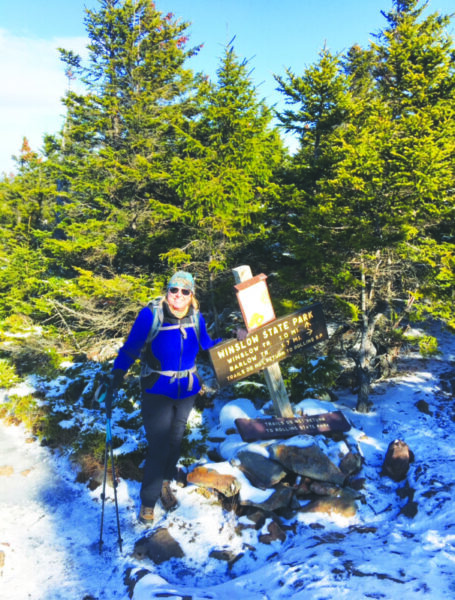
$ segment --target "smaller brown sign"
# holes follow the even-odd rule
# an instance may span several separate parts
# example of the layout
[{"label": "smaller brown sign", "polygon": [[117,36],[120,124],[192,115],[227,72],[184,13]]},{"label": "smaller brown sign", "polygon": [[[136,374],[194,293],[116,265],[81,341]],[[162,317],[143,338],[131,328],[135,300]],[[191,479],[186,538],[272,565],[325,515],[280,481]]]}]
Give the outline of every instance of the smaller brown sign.
[{"label": "smaller brown sign", "polygon": [[332,432],[345,432],[350,430],[351,426],[341,411],[336,411],[315,415],[303,415],[302,417],[288,418],[275,417],[260,419],[253,419],[239,418],[234,421],[244,442],[250,442],[258,440],[262,440],[280,438],[288,438],[296,435],[305,434],[311,435],[331,433]]}]

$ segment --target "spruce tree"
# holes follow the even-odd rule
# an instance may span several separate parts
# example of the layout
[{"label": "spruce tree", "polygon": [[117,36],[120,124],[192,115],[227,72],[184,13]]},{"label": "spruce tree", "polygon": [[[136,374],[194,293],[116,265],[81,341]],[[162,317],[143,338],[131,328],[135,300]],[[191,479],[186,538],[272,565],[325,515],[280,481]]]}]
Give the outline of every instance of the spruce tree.
[{"label": "spruce tree", "polygon": [[[339,157],[333,143],[334,133],[348,121],[352,104],[349,89],[349,78],[342,68],[341,58],[323,48],[316,63],[307,68],[300,77],[288,69],[285,77],[275,77],[289,107],[277,116],[285,130],[294,134],[299,142],[298,150],[287,163],[284,170],[279,194],[272,206],[272,213],[269,220],[272,239],[281,241],[281,247],[288,250],[275,258],[284,281],[297,279],[310,282],[323,280],[327,261],[325,243],[326,230],[322,227],[318,206],[318,197],[322,183],[330,177]],[[295,290],[293,302],[298,303],[297,295],[302,292]]]},{"label": "spruce tree", "polygon": [[19,155],[14,157],[18,172],[13,176],[4,178],[0,183],[0,319],[4,319],[18,313],[28,315],[36,312],[36,300],[47,291],[48,284],[47,278],[49,262],[41,250],[41,241],[47,230],[52,217],[52,205],[49,201],[53,194],[52,184],[48,180],[45,164],[37,152],[33,151],[25,137]]},{"label": "spruce tree", "polygon": [[294,134],[299,141],[299,148],[293,160],[288,178],[294,182],[302,189],[315,191],[319,179],[325,176],[330,169],[331,161],[330,141],[333,130],[345,122],[349,108],[348,82],[340,67],[341,63],[339,56],[334,55],[326,49],[322,49],[317,62],[306,69],[302,76],[298,76],[289,69],[286,70],[286,77],[275,76],[279,85],[278,90],[284,94],[289,108],[278,114],[281,125],[286,131]]},{"label": "spruce tree", "polygon": [[140,273],[144,269],[158,272],[163,268],[158,258],[159,249],[173,233],[182,211],[179,200],[168,184],[171,161],[176,152],[175,134],[191,105],[190,100],[193,76],[183,63],[198,49],[186,49],[188,23],[176,23],[171,15],[163,16],[149,0],[100,0],[100,10],[86,13],[86,26],[90,42],[88,64],[84,65],[82,59],[69,51],[61,50],[61,54],[68,70],[85,85],[86,92],[69,91],[64,100],[68,112],[62,135],[62,153],[55,165],[56,178],[61,182],[60,198],[65,198],[65,217],[59,225],[65,232],[66,241],[53,240],[51,250],[56,253],[61,245],[65,259],[85,268],[97,268],[100,274],[105,266],[112,272]]},{"label": "spruce tree", "polygon": [[[6,239],[0,250],[0,259],[8,263],[2,272],[3,308],[33,314],[37,320],[45,319],[47,324],[55,326],[79,348],[86,348],[97,339],[123,335],[141,304],[160,290],[169,266],[159,258],[179,236],[182,228],[182,202],[169,182],[172,160],[178,153],[177,133],[194,110],[192,101],[193,75],[184,64],[198,49],[187,49],[186,23],[177,23],[171,15],[162,15],[150,0],[100,0],[99,10],[86,12],[86,25],[89,38],[87,62],[69,50],[60,50],[71,87],[63,100],[67,113],[62,135],[46,136],[42,157],[26,149],[21,153],[19,174],[10,181],[2,182],[0,211],[1,227]],[[20,282],[11,275],[22,259],[28,265]]]},{"label": "spruce tree", "polygon": [[261,214],[271,191],[273,174],[282,161],[284,156],[281,141],[276,130],[271,127],[272,113],[258,96],[250,76],[249,62],[238,59],[231,44],[226,47],[217,72],[217,82],[212,82],[207,78],[201,79],[196,100],[198,118],[188,123],[186,130],[181,132],[181,140],[185,155],[173,157],[173,183],[186,213],[190,236],[178,247],[170,251],[167,256],[170,261],[192,263],[200,277],[208,282],[212,291],[216,274],[222,272],[231,264],[232,258],[261,233]]},{"label": "spruce tree", "polygon": [[416,277],[414,285],[410,286],[415,309],[420,315],[428,314],[440,317],[453,328],[455,324],[453,316],[454,256],[453,220],[454,206],[453,184],[455,164],[455,66],[453,40],[448,33],[449,17],[435,13],[422,20],[423,7],[415,0],[396,2],[396,10],[384,15],[389,25],[374,48],[378,58],[375,74],[381,96],[387,99],[394,125],[395,135],[389,139],[386,148],[387,156],[391,156],[389,178],[402,223],[403,240],[398,249],[400,257],[416,266]]},{"label": "spruce tree", "polygon": [[[301,185],[294,175],[295,169],[311,169],[310,161],[302,162],[290,173],[290,181],[298,183],[290,198],[299,198],[300,204],[294,228],[299,234],[291,247],[302,256],[312,256],[311,267],[304,272],[308,284],[316,285],[351,314],[351,326],[358,330],[359,338],[357,348],[352,354],[356,361],[359,387],[358,410],[369,410],[369,380],[380,371],[380,347],[390,350],[397,333],[397,326],[420,298],[443,315],[442,304],[447,305],[452,278],[450,272],[453,241],[448,236],[453,205],[452,189],[454,144],[453,60],[452,43],[446,32],[447,18],[434,15],[424,18],[417,1],[396,2],[392,11],[385,16],[389,24],[367,52],[354,46],[345,58],[342,72],[349,88],[342,104],[345,116],[327,134],[324,169],[315,183]],[[297,160],[308,154],[304,136]]]}]

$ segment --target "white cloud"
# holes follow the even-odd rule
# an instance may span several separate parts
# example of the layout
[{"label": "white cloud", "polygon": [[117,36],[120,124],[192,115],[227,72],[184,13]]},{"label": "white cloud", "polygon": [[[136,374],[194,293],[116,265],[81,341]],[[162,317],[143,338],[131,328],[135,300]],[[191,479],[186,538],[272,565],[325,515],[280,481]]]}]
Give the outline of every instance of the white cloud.
[{"label": "white cloud", "polygon": [[2,84],[0,91],[0,130],[1,134],[0,151],[0,173],[12,171],[14,166],[11,156],[18,154],[22,144],[23,137],[27,137],[33,150],[40,150],[44,133],[54,133],[60,129],[64,110],[61,99],[67,88],[67,82],[64,72],[64,65],[60,60],[57,48],[62,47],[81,53],[87,44],[86,38],[54,38],[50,40],[14,36],[7,31],[0,29],[0,80]]}]

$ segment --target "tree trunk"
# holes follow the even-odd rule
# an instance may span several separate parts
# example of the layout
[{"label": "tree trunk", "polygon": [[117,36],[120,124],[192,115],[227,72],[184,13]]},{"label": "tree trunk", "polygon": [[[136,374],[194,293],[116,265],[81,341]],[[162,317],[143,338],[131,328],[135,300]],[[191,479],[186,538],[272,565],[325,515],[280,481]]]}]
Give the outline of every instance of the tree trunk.
[{"label": "tree trunk", "polygon": [[358,370],[358,375],[357,377],[359,386],[358,391],[356,409],[358,412],[365,413],[369,412],[373,405],[372,401],[369,399],[370,387],[370,375],[368,369],[359,367]]},{"label": "tree trunk", "polygon": [[209,293],[211,309],[213,314],[215,331],[215,337],[220,337],[219,317],[218,314],[215,301],[214,283],[213,278],[213,274],[209,271]]},{"label": "tree trunk", "polygon": [[362,263],[361,276],[362,280],[361,303],[362,316],[361,339],[357,369],[358,393],[356,411],[364,413],[368,412],[373,405],[369,398],[371,378],[369,367],[371,359],[375,354],[375,350],[372,343],[372,339],[376,322],[376,319],[370,319],[368,309],[369,299],[366,285],[365,270]]}]

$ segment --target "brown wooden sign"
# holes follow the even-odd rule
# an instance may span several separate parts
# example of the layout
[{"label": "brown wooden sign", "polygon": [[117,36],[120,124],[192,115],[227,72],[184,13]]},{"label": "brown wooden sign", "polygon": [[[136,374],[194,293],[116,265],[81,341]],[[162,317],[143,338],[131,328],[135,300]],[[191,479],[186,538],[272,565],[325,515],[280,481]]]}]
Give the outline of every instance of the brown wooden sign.
[{"label": "brown wooden sign", "polygon": [[244,442],[249,442],[260,440],[287,438],[302,434],[314,435],[319,434],[325,434],[333,432],[347,432],[351,427],[349,423],[341,411],[335,411],[316,415],[305,415],[301,417],[289,418],[284,418],[276,417],[260,419],[253,419],[239,418],[234,421]]},{"label": "brown wooden sign", "polygon": [[233,340],[219,344],[209,350],[210,356],[219,384],[226,385],[245,378],[270,366],[297,352],[316,343],[328,338],[324,315],[320,304],[314,304],[290,315],[275,320],[249,334],[243,341]]}]

